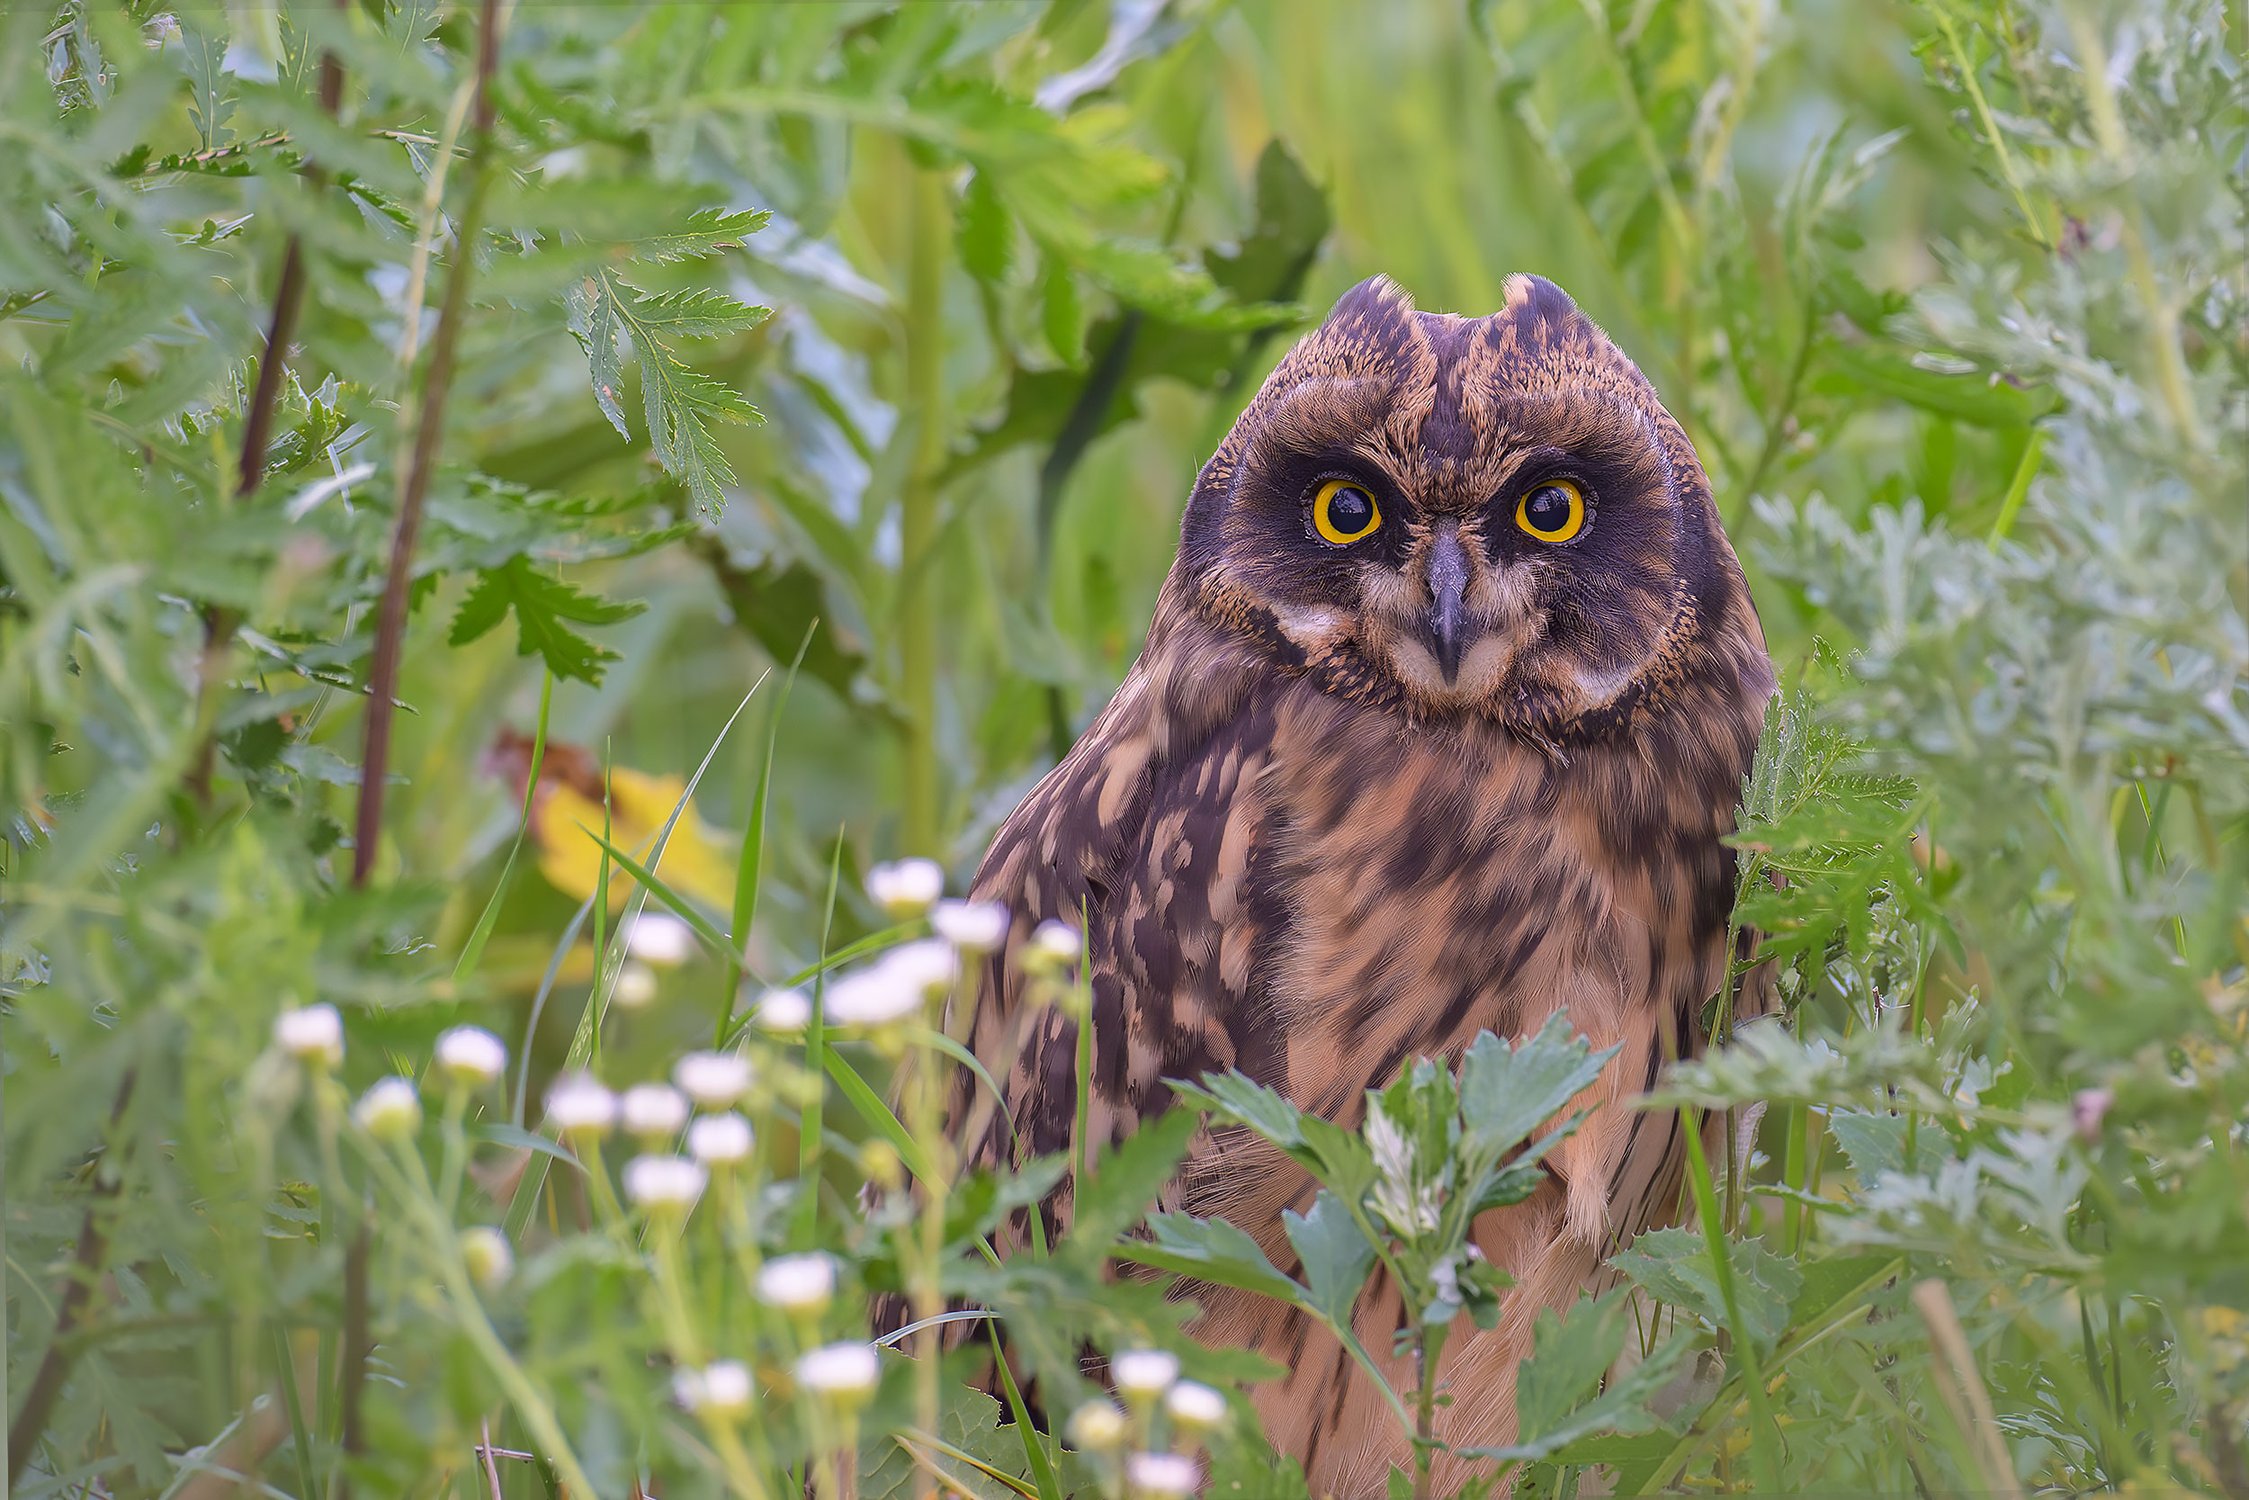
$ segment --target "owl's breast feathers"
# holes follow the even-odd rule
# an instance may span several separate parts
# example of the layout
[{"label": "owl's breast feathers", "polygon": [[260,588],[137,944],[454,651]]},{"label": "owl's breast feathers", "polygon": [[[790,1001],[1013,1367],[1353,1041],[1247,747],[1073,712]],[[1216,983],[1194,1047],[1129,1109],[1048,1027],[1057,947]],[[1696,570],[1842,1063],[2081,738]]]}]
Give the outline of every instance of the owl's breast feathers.
[{"label": "owl's breast feathers", "polygon": [[[1593,1092],[1612,1103],[1645,1089],[1665,1056],[1695,1051],[1694,1017],[1721,980],[1734,862],[1724,843],[1771,682],[1753,616],[1744,608],[1682,635],[1660,686],[1600,737],[1541,742],[1476,722],[1415,722],[1339,687],[1328,662],[1283,666],[1242,644],[1242,619],[1213,620],[1175,575],[1142,658],[1086,735],[1002,826],[974,883],[977,897],[1007,903],[1014,916],[1008,947],[980,975],[969,1040],[990,1068],[1005,1068],[1018,1157],[1065,1149],[1075,1116],[1074,1027],[1056,1010],[1023,1014],[1015,949],[1045,917],[1087,926],[1093,997],[1091,1134],[1117,1140],[1171,1100],[1164,1080],[1235,1067],[1321,1113],[1346,1121],[1412,1057],[1451,1054],[1483,1029],[1521,1034],[1561,1008],[1598,1044],[1626,1047]],[[1181,1182],[1185,1206],[1237,1217],[1254,1230],[1303,1185],[1289,1174],[1235,1168],[1237,1142],[1199,1148]],[[1619,1108],[1607,1130],[1590,1126],[1556,1161],[1581,1232],[1603,1232],[1632,1114]],[[996,1119],[965,1151],[974,1160],[1005,1154],[1006,1124]]]}]

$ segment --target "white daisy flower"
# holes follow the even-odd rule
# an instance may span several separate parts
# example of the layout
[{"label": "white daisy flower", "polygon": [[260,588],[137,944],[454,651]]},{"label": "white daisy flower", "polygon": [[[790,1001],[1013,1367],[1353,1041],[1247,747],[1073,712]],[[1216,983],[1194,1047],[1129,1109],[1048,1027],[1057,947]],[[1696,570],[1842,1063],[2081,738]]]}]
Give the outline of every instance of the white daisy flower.
[{"label": "white daisy flower", "polygon": [[997,902],[941,900],[931,909],[930,920],[934,932],[965,955],[980,955],[995,951],[1005,942],[1010,923],[1008,909]]},{"label": "white daisy flower", "polygon": [[1197,1432],[1214,1430],[1223,1424],[1227,1415],[1227,1405],[1224,1395],[1213,1387],[1192,1381],[1181,1381],[1170,1389],[1165,1398],[1165,1407],[1175,1423],[1183,1429]]},{"label": "white daisy flower", "polygon": [[1039,923],[1032,933],[1023,955],[1026,964],[1043,965],[1051,971],[1059,971],[1077,963],[1082,954],[1081,934],[1067,923],[1051,918]]},{"label": "white daisy flower", "polygon": [[814,1349],[800,1357],[795,1366],[795,1377],[799,1388],[841,1407],[853,1407],[872,1394],[879,1382],[880,1370],[878,1352],[869,1344],[852,1342],[833,1344]]},{"label": "white daisy flower", "polygon": [[647,964],[629,958],[620,966],[612,993],[613,1004],[627,1011],[641,1010],[655,1001],[659,991],[659,979],[655,971]]},{"label": "white daisy flower", "polygon": [[1082,1452],[1114,1452],[1122,1447],[1130,1435],[1130,1420],[1113,1402],[1097,1399],[1082,1404],[1070,1417],[1066,1432],[1073,1447]]},{"label": "white daisy flower", "polygon": [[738,1113],[729,1112],[697,1118],[687,1129],[687,1147],[694,1159],[708,1167],[726,1167],[736,1165],[748,1159],[754,1143],[753,1132],[748,1122]]},{"label": "white daisy flower", "polygon": [[546,1100],[548,1123],[566,1140],[581,1142],[600,1140],[615,1126],[619,1108],[616,1096],[596,1079],[584,1072],[561,1076],[550,1087]]},{"label": "white daisy flower", "polygon": [[749,1369],[741,1361],[716,1361],[702,1370],[682,1369],[674,1376],[674,1392],[680,1405],[698,1415],[731,1418],[745,1416],[750,1410],[754,1394],[754,1383]]},{"label": "white daisy flower", "polygon": [[620,1120],[626,1132],[636,1137],[651,1140],[666,1140],[677,1136],[686,1125],[690,1112],[687,1097],[674,1088],[664,1083],[642,1083],[626,1089],[620,1097]]},{"label": "white daisy flower", "polygon": [[473,1026],[459,1026],[440,1034],[435,1046],[435,1067],[453,1082],[464,1087],[483,1087],[499,1079],[506,1067],[507,1053],[505,1045],[489,1031]]},{"label": "white daisy flower", "polygon": [[653,1213],[685,1213],[691,1210],[707,1184],[708,1175],[704,1167],[692,1160],[671,1155],[644,1155],[627,1163],[623,1176],[626,1196],[635,1204]]},{"label": "white daisy flower", "polygon": [[1150,1500],[1183,1500],[1194,1495],[1201,1482],[1199,1467],[1191,1458],[1176,1454],[1139,1453],[1131,1456],[1126,1463],[1127,1488],[1130,1494]]},{"label": "white daisy flower", "polygon": [[341,1062],[344,1050],[344,1035],[340,1015],[332,1004],[319,1003],[306,1007],[285,1011],[277,1018],[274,1029],[274,1041],[284,1052],[311,1067],[322,1070],[332,1069]]},{"label": "white daisy flower", "polygon": [[723,1052],[695,1052],[682,1057],[674,1068],[673,1079],[676,1085],[699,1106],[713,1110],[731,1107],[749,1092],[753,1080],[750,1061],[739,1053]]},{"label": "white daisy flower", "polygon": [[1176,1355],[1164,1350],[1134,1350],[1117,1354],[1111,1358],[1111,1376],[1116,1389],[1128,1399],[1136,1404],[1161,1398],[1179,1378],[1180,1363]]},{"label": "white daisy flower", "polygon": [[644,911],[633,920],[623,934],[629,956],[660,968],[681,966],[694,956],[697,945],[696,935],[687,922],[673,913]]},{"label": "white daisy flower", "polygon": [[463,1231],[461,1238],[461,1254],[473,1281],[489,1293],[507,1281],[512,1272],[514,1262],[510,1244],[503,1231],[489,1226],[477,1226]]},{"label": "white daisy flower", "polygon": [[753,1021],[761,1030],[778,1035],[801,1033],[810,1023],[812,1011],[810,999],[797,989],[766,989],[760,997],[753,1013]]},{"label": "white daisy flower", "polygon": [[422,1109],[415,1085],[410,1079],[393,1076],[380,1080],[366,1091],[354,1108],[355,1119],[372,1135],[381,1140],[395,1143],[411,1139],[419,1130],[422,1120]]},{"label": "white daisy flower", "polygon": [[837,1283],[836,1261],[825,1253],[804,1253],[777,1257],[764,1263],[757,1274],[757,1295],[766,1305],[793,1314],[815,1314],[824,1309],[833,1298]]},{"label": "white daisy flower", "polygon": [[935,861],[924,858],[909,858],[892,863],[875,865],[867,874],[866,886],[869,896],[895,920],[904,920],[923,915],[943,893],[943,871]]}]

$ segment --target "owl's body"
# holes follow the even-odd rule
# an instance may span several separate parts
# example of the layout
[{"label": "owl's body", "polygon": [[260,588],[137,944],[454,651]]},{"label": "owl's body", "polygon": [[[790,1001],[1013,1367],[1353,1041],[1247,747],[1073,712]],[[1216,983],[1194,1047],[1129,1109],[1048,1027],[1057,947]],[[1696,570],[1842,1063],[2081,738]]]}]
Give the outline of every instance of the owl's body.
[{"label": "owl's body", "polygon": [[[1540,1194],[1478,1222],[1482,1248],[1517,1280],[1498,1331],[1454,1338],[1442,1374],[1452,1398],[1439,1434],[1453,1445],[1503,1441],[1512,1430],[1514,1373],[1538,1308],[1567,1305],[1619,1241],[1673,1208],[1682,1154],[1673,1117],[1630,1109],[1666,1057],[1696,1052],[1700,1009],[1723,981],[1734,863],[1723,843],[1772,682],[1756,621],[1690,447],[1634,369],[1548,282],[1513,278],[1507,309],[1480,321],[1416,314],[1386,282],[1362,285],[1284,361],[1201,477],[1143,655],[1085,737],[1002,826],[973,889],[1014,912],[1010,945],[980,976],[970,1040],[1006,1080],[1018,1155],[1064,1150],[1075,1114],[1074,1030],[1058,1011],[1022,1012],[1015,948],[1040,919],[1087,923],[1093,987],[1092,1138],[1117,1141],[1171,1102],[1165,1081],[1234,1067],[1321,1115],[1356,1125],[1365,1095],[1421,1056],[1452,1057],[1481,1030],[1526,1035],[1556,1011],[1616,1057],[1578,1103],[1602,1106],[1554,1156]],[[1264,1298],[1203,1287],[1200,1333],[1260,1348],[1291,1372],[1255,1393],[1269,1435],[1306,1462],[1316,1493],[1379,1494],[1389,1464],[1409,1456],[1393,1417],[1333,1340]],[[1201,1136],[1163,1206],[1232,1219],[1287,1268],[1280,1210],[1308,1207],[1314,1184],[1244,1131]],[[1378,1284],[1356,1310],[1365,1346],[1386,1352],[1399,1317],[1395,1292]],[[995,1119],[966,1152],[1002,1155],[1010,1132]]]}]

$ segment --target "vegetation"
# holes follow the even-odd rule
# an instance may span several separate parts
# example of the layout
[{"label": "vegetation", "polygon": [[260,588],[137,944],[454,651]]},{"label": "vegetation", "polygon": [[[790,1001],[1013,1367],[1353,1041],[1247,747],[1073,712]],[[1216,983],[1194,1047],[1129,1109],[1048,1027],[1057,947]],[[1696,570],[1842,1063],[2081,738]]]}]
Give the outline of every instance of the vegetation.
[{"label": "vegetation", "polygon": [[[1488,310],[1512,269],[1559,279],[1647,370],[1703,454],[1787,683],[1743,801],[1741,922],[1762,931],[1786,1007],[1671,1075],[1649,1109],[1737,1111],[1736,1151],[1694,1170],[1692,1214],[1618,1257],[1631,1288],[1539,1328],[1515,1447],[1478,1458],[1478,1489],[2058,1494],[2133,1487],[2249,1496],[2249,444],[2243,15],[2213,0],[1488,0],[598,6],[398,0],[177,9],[78,0],[0,8],[0,958],[9,1493],[30,1496],[839,1495],[1302,1494],[1237,1393],[1271,1368],[1187,1338],[1169,1274],[1229,1280],[1336,1318],[1377,1262],[1429,1299],[1402,1346],[1428,1356],[1499,1303],[1460,1237],[1473,1206],[1509,1200],[1589,1056],[1560,1030],[1409,1071],[1358,1137],[1218,1077],[1194,1096],[1311,1164],[1327,1187],[1279,1269],[1228,1225],[1145,1215],[1194,1119],[1187,1108],[1098,1159],[1065,1242],[990,1257],[991,1234],[1064,1170],[958,1175],[932,1106],[961,1049],[926,1021],[978,919],[914,889],[929,855],[960,885],[994,823],[1079,731],[1132,659],[1194,470],[1290,336],[1344,285],[1383,270],[1431,307]],[[972,1388],[1001,1324],[1055,1430]],[[940,1320],[873,1355],[864,1298],[883,1290]],[[1082,1006],[1067,934],[1051,934],[1051,1003]],[[1078,1373],[1085,1346],[1110,1355],[1122,1407]],[[1414,1429],[1461,1392],[1396,1391]]]}]

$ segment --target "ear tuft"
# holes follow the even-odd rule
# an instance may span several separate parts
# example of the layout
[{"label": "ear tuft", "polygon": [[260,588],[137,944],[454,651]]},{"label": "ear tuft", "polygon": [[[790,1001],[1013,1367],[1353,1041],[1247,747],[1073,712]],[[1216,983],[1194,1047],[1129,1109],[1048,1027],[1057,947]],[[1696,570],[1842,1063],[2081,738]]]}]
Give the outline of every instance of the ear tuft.
[{"label": "ear tuft", "polygon": [[1412,313],[1414,305],[1411,296],[1387,275],[1379,274],[1362,281],[1345,292],[1334,305],[1323,324],[1329,327],[1352,322],[1384,320]]}]

